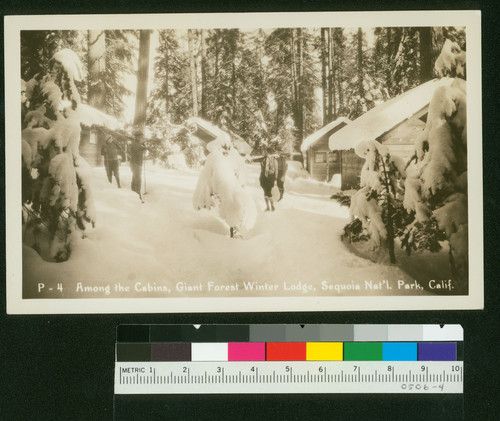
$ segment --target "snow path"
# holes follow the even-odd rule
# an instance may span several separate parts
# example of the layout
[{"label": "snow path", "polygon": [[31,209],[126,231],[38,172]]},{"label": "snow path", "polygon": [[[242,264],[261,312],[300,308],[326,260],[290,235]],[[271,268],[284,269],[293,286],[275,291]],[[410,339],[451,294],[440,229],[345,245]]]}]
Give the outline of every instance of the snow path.
[{"label": "snow path", "polygon": [[[259,210],[255,227],[240,239],[230,239],[228,226],[217,217],[216,211],[195,211],[191,205],[199,170],[167,170],[147,162],[147,192],[142,205],[137,195],[130,190],[131,172],[125,163],[120,169],[122,188],[108,182],[103,168],[93,168],[92,173],[96,209],[98,218],[95,229],[89,229],[86,238],[76,242],[71,259],[62,263],[44,262],[33,249],[23,247],[24,297],[39,296],[36,290],[38,282],[64,283],[63,297],[136,296],[140,289],[150,287],[154,290],[140,290],[140,296],[251,296],[330,295],[383,295],[422,294],[426,292],[397,288],[397,280],[405,280],[408,285],[415,281],[396,266],[378,265],[349,253],[340,240],[340,235],[348,219],[348,209],[328,198],[337,190],[333,186],[305,179],[286,180],[284,199],[278,203],[276,212],[264,212],[263,193],[258,182],[258,164],[248,165],[248,188]],[[82,285],[94,288],[87,296],[81,290]],[[130,288],[128,292],[117,290],[117,284]],[[383,290],[372,288],[384,280]],[[108,284],[110,291],[98,289]],[[365,281],[372,281],[372,287],[367,287]]]}]

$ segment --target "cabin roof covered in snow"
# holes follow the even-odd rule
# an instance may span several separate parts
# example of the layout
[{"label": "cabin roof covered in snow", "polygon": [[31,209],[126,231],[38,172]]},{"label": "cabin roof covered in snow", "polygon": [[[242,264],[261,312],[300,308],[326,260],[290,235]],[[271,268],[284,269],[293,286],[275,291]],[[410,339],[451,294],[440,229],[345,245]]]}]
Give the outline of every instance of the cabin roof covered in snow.
[{"label": "cabin roof covered in snow", "polygon": [[105,127],[111,130],[117,130],[120,126],[120,124],[116,118],[109,115],[86,104],[78,104],[77,110],[80,120],[81,124],[87,127],[98,126]]},{"label": "cabin roof covered in snow", "polygon": [[215,138],[223,135],[227,133],[217,127],[211,123],[201,118],[197,117],[192,117],[187,120],[187,124],[189,125],[194,124],[199,128],[211,135]]},{"label": "cabin roof covered in snow", "polygon": [[231,132],[230,134],[221,129],[209,122],[201,118],[197,117],[192,117],[187,120],[187,125],[194,124],[198,127],[197,128],[214,137],[212,140],[218,137],[224,137],[228,136],[232,138],[232,142],[240,154],[245,155],[249,154],[251,152],[251,148],[247,142],[242,138],[236,134]]},{"label": "cabin roof covered in snow", "polygon": [[345,117],[340,117],[335,120],[327,124],[321,128],[304,139],[301,146],[301,151],[306,152],[310,148],[316,144],[321,138],[342,124],[347,125],[352,121]]},{"label": "cabin roof covered in snow", "polygon": [[375,107],[359,117],[349,124],[330,136],[329,141],[329,146],[330,150],[348,150],[356,147],[360,142],[370,140],[375,140],[428,105],[436,89],[441,86],[449,86],[453,82],[453,78],[443,78],[441,79],[434,79],[407,91]]}]

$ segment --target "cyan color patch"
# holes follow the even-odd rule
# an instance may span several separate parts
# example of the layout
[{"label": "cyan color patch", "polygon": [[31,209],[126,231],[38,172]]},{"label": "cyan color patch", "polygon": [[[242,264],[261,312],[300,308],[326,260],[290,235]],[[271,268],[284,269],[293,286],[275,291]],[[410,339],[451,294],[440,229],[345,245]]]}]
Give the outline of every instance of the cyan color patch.
[{"label": "cyan color patch", "polygon": [[417,361],[417,343],[401,343],[394,342],[390,343],[383,343],[383,361]]}]

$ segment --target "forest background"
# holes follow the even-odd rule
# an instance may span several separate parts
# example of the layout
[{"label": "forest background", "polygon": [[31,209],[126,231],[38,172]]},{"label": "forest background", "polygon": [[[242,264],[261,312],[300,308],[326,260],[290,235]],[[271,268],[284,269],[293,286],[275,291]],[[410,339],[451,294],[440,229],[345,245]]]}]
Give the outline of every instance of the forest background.
[{"label": "forest background", "polygon": [[[433,65],[446,38],[466,49],[464,28],[450,27],[405,27],[401,28],[284,28],[265,30],[218,29],[158,30],[23,31],[21,35],[21,77],[26,80],[47,69],[54,53],[63,48],[69,48],[76,52],[87,71],[81,82],[76,82],[82,101],[127,123],[130,132],[133,123],[145,124],[151,139],[167,139],[172,135],[173,127],[183,124],[190,116],[199,116],[228,131],[239,135],[251,145],[255,153],[260,153],[263,144],[276,137],[287,138],[289,152],[299,151],[303,139],[319,128],[341,116],[355,119],[376,105],[433,78]],[[149,92],[142,105],[147,109],[144,122],[132,121],[135,77],[149,83]],[[141,62],[149,62],[150,72],[141,72],[137,65]]]}]

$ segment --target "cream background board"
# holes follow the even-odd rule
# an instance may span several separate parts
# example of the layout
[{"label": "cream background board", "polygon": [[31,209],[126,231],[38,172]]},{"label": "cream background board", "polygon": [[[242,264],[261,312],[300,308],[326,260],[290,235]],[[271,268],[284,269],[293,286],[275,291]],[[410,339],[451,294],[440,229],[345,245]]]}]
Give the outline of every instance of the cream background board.
[{"label": "cream background board", "polygon": [[[6,257],[7,313],[12,314],[34,314],[61,313],[70,314],[93,313],[157,313],[172,312],[325,311],[482,309],[484,301],[483,267],[482,157],[481,104],[481,16],[479,11],[411,11],[407,12],[360,12],[201,14],[149,15],[78,15],[8,16],[4,18],[5,107],[6,231]],[[241,298],[103,299],[56,299],[22,300],[21,190],[21,142],[14,141],[21,138],[21,116],[19,111],[20,85],[20,30],[52,29],[143,29],[231,28],[238,27],[243,29],[289,27],[319,27],[323,26],[336,27],[465,26],[467,35],[468,139],[473,139],[468,148],[469,216],[469,244],[475,245],[469,248],[469,294],[462,296],[392,297],[263,297]]]}]

